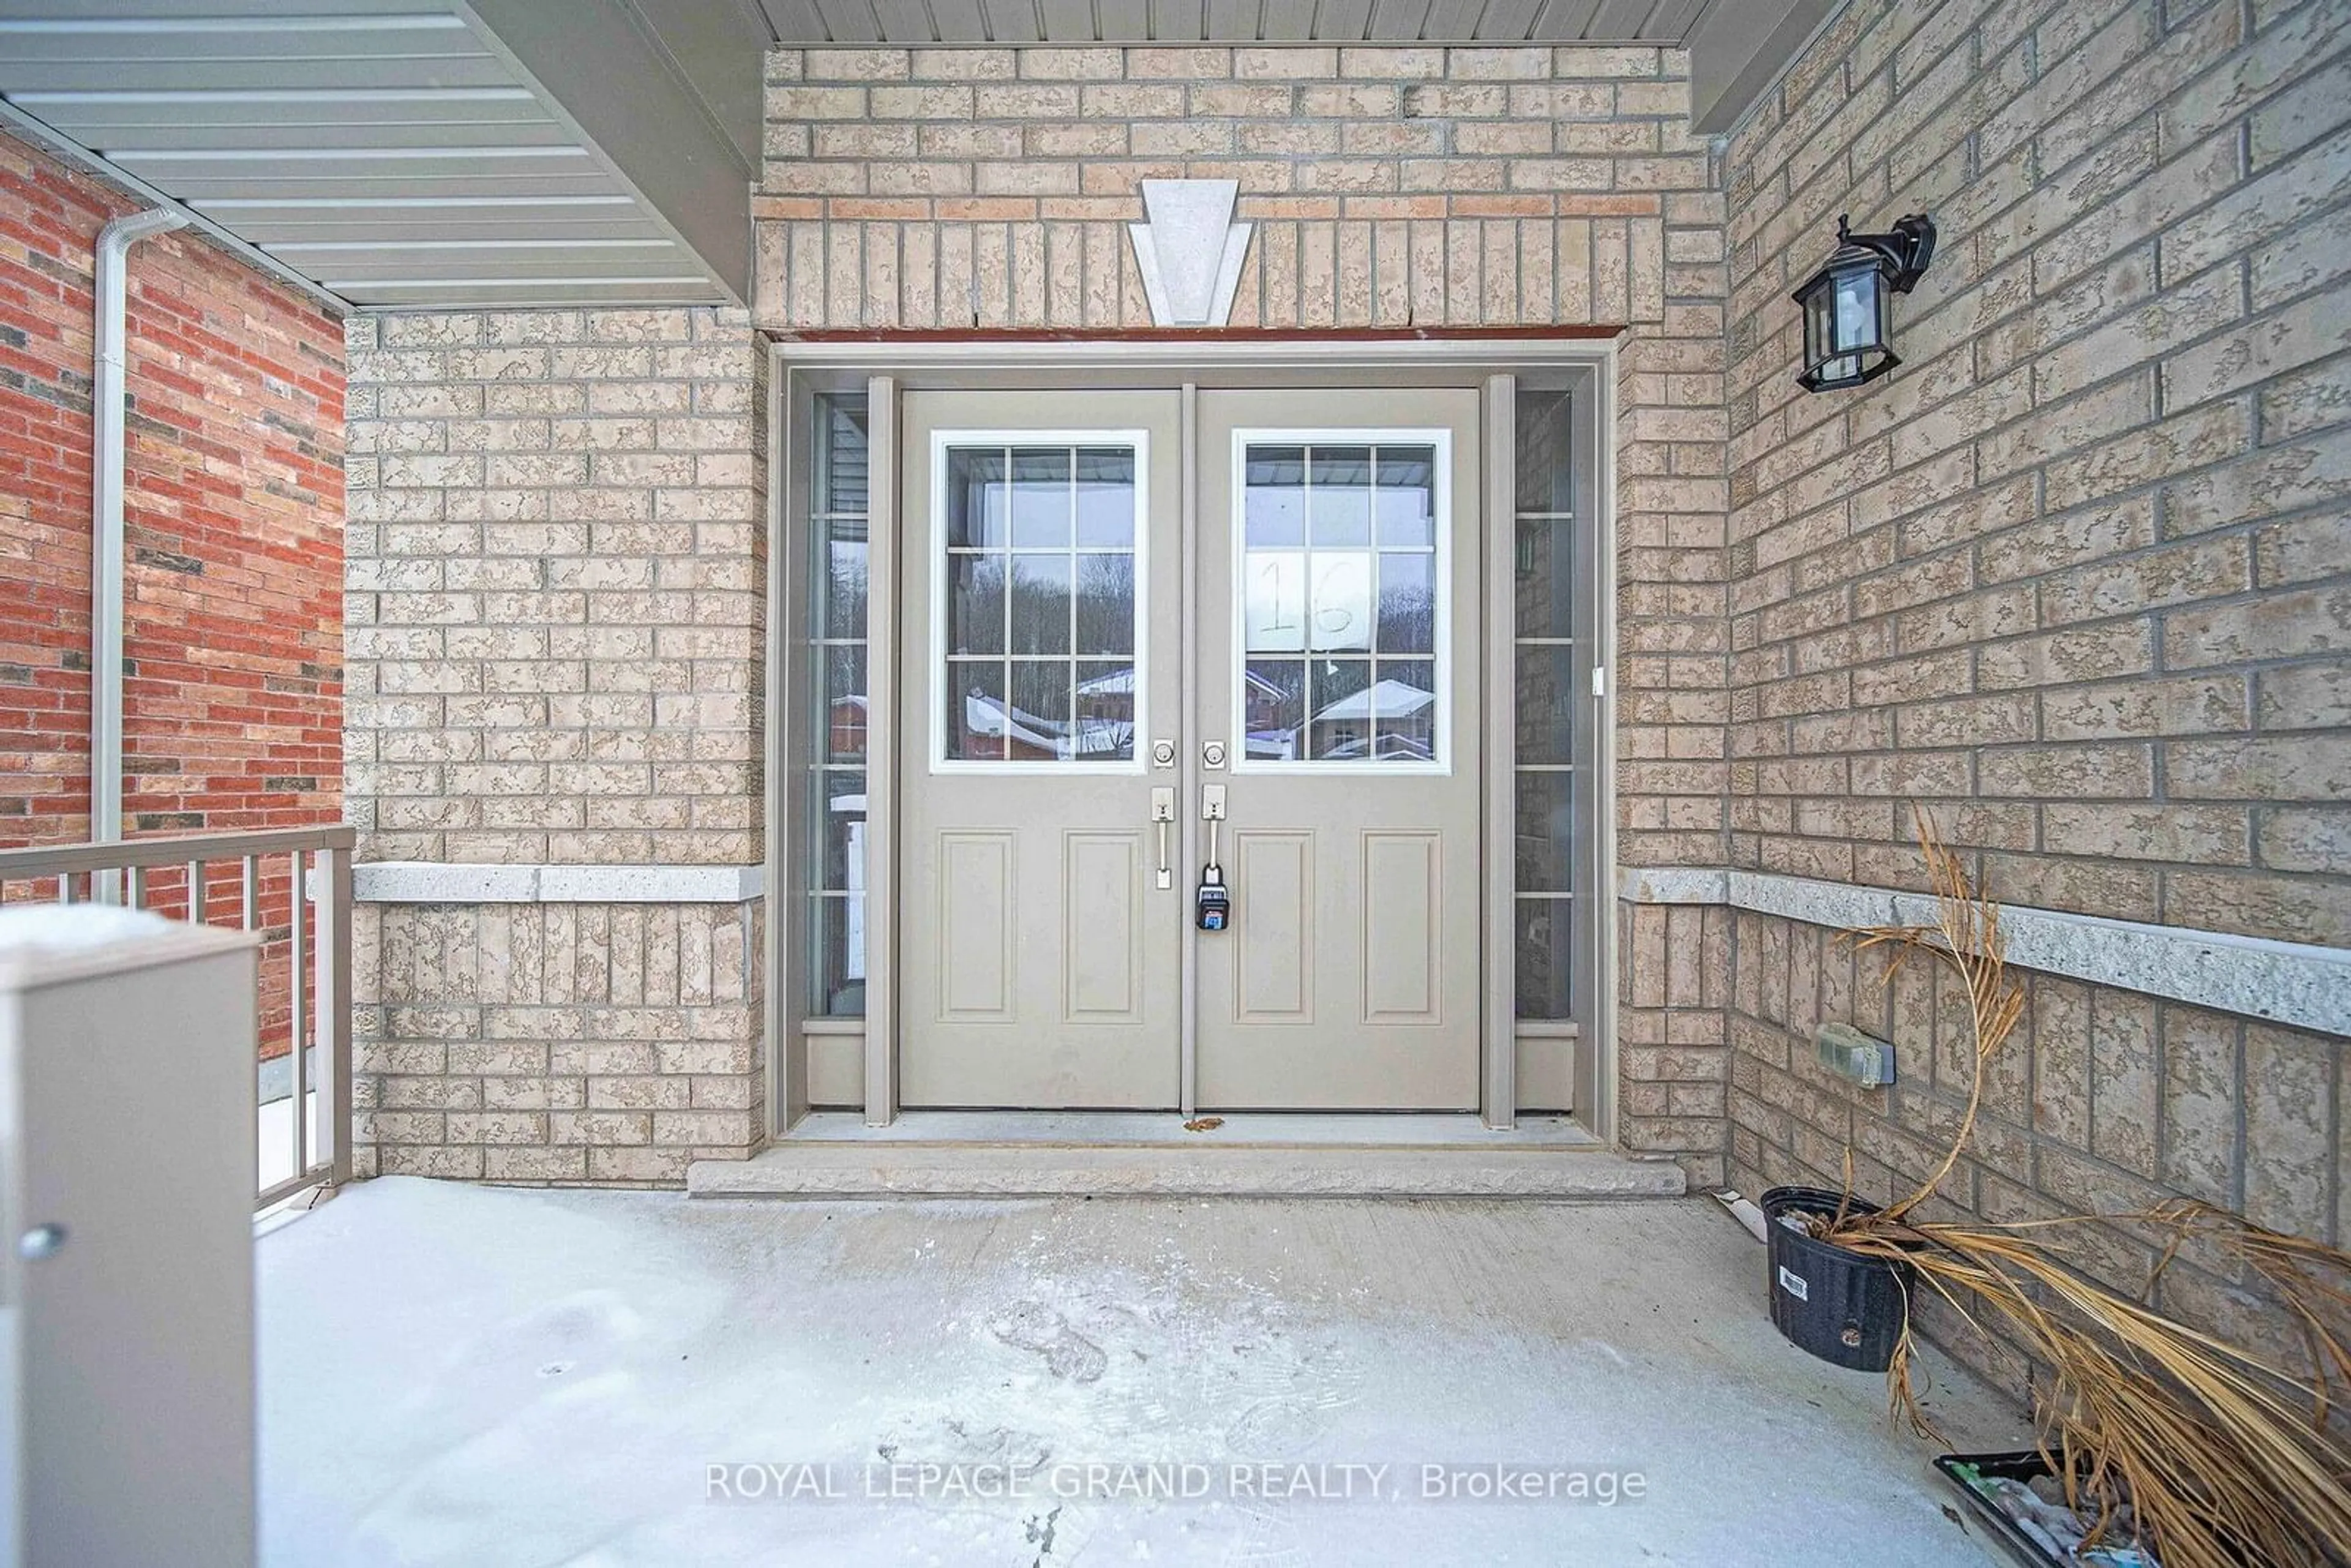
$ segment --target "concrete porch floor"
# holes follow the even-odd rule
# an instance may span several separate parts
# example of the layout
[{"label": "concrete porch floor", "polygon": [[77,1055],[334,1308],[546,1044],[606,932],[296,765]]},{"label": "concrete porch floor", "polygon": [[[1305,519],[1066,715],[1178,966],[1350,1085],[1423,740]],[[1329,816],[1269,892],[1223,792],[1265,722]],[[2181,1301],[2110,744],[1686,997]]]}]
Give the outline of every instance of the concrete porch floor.
[{"label": "concrete porch floor", "polygon": [[[1838,1372],[1785,1344],[1765,1318],[1763,1249],[1708,1199],[1596,1203],[1189,1199],[756,1202],[643,1193],[494,1189],[391,1177],[357,1186],[259,1241],[263,1562],[274,1564],[555,1564],[1226,1563],[1966,1563],[1994,1561],[1959,1522],[1921,1444],[1887,1424],[1882,1378]],[[1499,1465],[1643,1477],[1642,1500],[1424,1500],[1421,1467]],[[871,1501],[893,1461],[1032,1466],[1026,1497]],[[2015,1414],[1952,1364],[1929,1354],[1934,1411],[1957,1446],[2010,1445],[2023,1436]],[[768,1466],[850,1494],[831,1500],[710,1500],[708,1467]],[[1353,1500],[1243,1494],[1229,1466],[1387,1465],[1381,1479],[1326,1469],[1309,1479]],[[1201,1466],[1206,1495],[1141,1501],[1095,1494],[1145,1472],[1085,1472],[1084,1464]]]}]

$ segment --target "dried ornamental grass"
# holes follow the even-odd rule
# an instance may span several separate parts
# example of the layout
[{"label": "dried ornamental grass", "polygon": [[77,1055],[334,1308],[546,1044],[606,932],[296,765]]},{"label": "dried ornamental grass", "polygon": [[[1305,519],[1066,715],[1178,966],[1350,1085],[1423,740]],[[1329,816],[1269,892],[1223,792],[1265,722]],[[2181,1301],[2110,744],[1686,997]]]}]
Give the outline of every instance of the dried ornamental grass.
[{"label": "dried ornamental grass", "polygon": [[[1974,1048],[1970,1094],[1949,1151],[1920,1186],[1880,1211],[1864,1214],[1846,1207],[1818,1222],[1821,1238],[1873,1260],[1901,1261],[1980,1333],[1997,1326],[2045,1371],[2033,1390],[2040,1449],[2095,1540],[2128,1522],[2165,1568],[2239,1568],[2247,1563],[2351,1563],[2351,1449],[2343,1443],[2335,1384],[2351,1381],[2351,1253],[2263,1228],[2235,1214],[2185,1198],[2136,1213],[2007,1223],[1916,1220],[1913,1211],[1940,1191],[1973,1136],[1989,1063],[2012,1033],[2024,1008],[2022,990],[2006,977],[1997,906],[1976,895],[1962,864],[1920,813],[1917,828],[1939,911],[1935,925],[1878,926],[1852,934],[1857,947],[1892,946],[1894,965],[1922,955],[1949,967],[1965,986]],[[2302,1338],[2312,1370],[2305,1375],[2152,1308],[2145,1299],[2180,1249],[2193,1240],[2243,1266]],[[2095,1282],[2074,1265],[2080,1228],[2103,1221],[2148,1226],[2166,1242],[2147,1290],[2136,1300]],[[1923,1434],[1935,1435],[1918,1403],[1910,1324],[1906,1319],[1888,1371],[1890,1405]]]}]

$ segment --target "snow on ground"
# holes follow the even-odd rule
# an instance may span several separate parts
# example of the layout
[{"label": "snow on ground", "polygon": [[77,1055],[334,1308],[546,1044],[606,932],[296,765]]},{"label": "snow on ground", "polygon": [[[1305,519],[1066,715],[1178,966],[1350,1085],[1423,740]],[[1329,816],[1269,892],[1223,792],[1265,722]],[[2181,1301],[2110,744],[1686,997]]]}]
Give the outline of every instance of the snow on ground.
[{"label": "snow on ground", "polygon": [[[1780,1341],[1765,1318],[1762,1249],[1706,1200],[1603,1204],[1082,1200],[804,1204],[638,1193],[500,1190],[391,1177],[357,1186],[259,1242],[263,1562],[267,1564],[525,1565],[1233,1563],[1981,1564],[1919,1445],[1886,1424],[1882,1379],[1830,1369]],[[1556,1473],[1554,1490],[1618,1488],[1617,1500],[1424,1499],[1425,1465],[1468,1490],[1496,1464]],[[1938,1360],[1938,1411],[1955,1440],[1978,1447],[2019,1437],[2011,1416],[1980,1387]],[[1145,1484],[1195,1495],[1133,1497]]]}]

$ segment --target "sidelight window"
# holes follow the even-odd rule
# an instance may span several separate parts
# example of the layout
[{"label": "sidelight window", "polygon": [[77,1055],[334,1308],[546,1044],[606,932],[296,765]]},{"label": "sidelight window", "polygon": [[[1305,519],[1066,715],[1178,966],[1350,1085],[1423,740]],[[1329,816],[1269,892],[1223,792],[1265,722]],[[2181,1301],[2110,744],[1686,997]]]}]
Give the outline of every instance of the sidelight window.
[{"label": "sidelight window", "polygon": [[866,676],[868,578],[868,454],[866,398],[860,393],[820,396],[815,400],[811,466],[809,649],[815,700],[808,831],[810,852],[810,1010],[812,1016],[861,1016],[864,1009],[864,840],[866,830],[866,735],[870,720]]},{"label": "sidelight window", "polygon": [[1571,393],[1563,390],[1541,390],[1521,384],[1517,392],[1514,604],[1516,1015],[1522,1019],[1564,1019],[1574,1016],[1576,823],[1578,718],[1585,713],[1587,651],[1579,649],[1577,535]]}]

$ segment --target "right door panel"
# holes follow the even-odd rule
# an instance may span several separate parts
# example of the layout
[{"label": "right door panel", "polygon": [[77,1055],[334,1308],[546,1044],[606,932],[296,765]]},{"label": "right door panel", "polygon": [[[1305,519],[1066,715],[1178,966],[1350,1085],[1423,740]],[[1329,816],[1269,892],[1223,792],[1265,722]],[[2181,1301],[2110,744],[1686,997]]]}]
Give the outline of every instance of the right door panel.
[{"label": "right door panel", "polygon": [[1197,1103],[1207,1109],[1475,1109],[1479,1087],[1480,648],[1478,393],[1465,388],[1407,391],[1205,392],[1200,400],[1198,706],[1203,737],[1226,743],[1230,770],[1203,776],[1228,788],[1222,857],[1233,904],[1228,930],[1198,935]]}]

